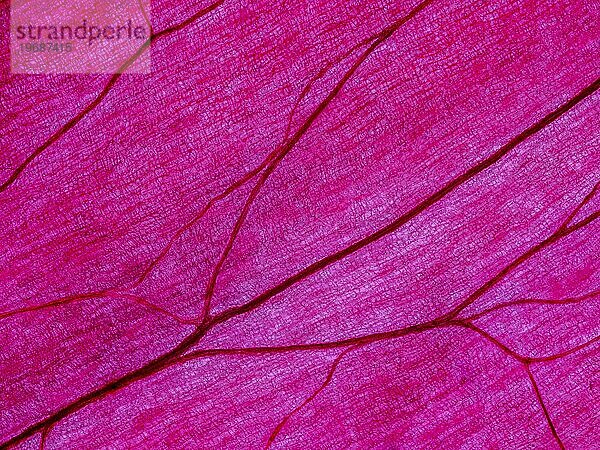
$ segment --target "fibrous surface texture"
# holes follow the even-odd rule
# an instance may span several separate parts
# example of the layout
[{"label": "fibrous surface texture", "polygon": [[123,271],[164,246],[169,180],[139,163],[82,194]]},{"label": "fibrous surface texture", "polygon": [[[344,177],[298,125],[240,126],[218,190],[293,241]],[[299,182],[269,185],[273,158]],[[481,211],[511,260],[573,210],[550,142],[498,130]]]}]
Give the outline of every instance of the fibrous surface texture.
[{"label": "fibrous surface texture", "polygon": [[0,449],[600,449],[600,134],[600,11],[594,1],[234,1],[169,3],[159,0],[152,3],[151,74],[31,75],[10,74],[8,46],[9,3],[1,5],[0,164]]}]

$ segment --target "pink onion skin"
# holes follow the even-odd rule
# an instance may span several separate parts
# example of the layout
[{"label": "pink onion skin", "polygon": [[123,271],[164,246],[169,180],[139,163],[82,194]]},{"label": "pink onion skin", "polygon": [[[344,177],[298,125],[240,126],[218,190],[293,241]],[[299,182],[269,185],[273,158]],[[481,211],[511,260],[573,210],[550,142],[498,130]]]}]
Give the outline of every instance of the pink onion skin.
[{"label": "pink onion skin", "polygon": [[[91,449],[263,449],[435,449],[598,448],[600,268],[600,191],[600,126],[598,9],[586,1],[531,2],[353,2],[321,0],[309,3],[203,2],[167,7],[153,2],[152,21],[156,33],[176,27],[152,42],[152,74],[19,76],[10,72],[8,45],[2,41],[0,167],[0,415],[0,448]],[[3,38],[8,34],[9,5],[0,8]]]}]

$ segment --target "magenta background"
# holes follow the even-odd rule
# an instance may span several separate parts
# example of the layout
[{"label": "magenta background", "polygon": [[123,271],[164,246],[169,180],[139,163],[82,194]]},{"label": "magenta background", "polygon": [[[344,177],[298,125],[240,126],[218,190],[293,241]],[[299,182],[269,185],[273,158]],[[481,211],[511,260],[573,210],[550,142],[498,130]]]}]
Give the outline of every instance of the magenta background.
[{"label": "magenta background", "polygon": [[[223,2],[200,15],[209,2],[153,4],[152,75],[24,76],[9,73],[7,1],[1,6],[0,165],[0,444],[20,435],[13,448],[80,449],[174,448],[231,449],[440,449],[599,449],[600,222],[595,187],[600,179],[599,10],[592,2],[427,1],[404,23],[400,22],[419,2]],[[387,226],[588,88],[588,95],[484,169],[389,233],[298,280],[295,275]],[[205,335],[154,372],[107,393],[105,387],[170,352],[195,330],[207,305],[211,308]],[[473,298],[458,318],[479,315],[473,320],[419,328]],[[96,390],[103,393],[56,421],[56,414]],[[400,27],[369,54],[366,49],[393,22]],[[273,296],[262,296],[288,280],[294,280]],[[264,298],[251,312],[243,307]]]}]

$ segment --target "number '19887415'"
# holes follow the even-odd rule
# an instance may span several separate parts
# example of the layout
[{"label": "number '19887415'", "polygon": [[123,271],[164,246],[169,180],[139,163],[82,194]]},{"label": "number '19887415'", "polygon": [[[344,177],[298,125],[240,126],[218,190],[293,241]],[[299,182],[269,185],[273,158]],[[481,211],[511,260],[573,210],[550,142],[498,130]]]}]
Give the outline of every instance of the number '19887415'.
[{"label": "number '19887415'", "polygon": [[21,52],[33,53],[34,52],[55,52],[59,53],[66,52],[70,52],[74,49],[72,43],[32,43],[23,43],[19,44],[19,48]]}]

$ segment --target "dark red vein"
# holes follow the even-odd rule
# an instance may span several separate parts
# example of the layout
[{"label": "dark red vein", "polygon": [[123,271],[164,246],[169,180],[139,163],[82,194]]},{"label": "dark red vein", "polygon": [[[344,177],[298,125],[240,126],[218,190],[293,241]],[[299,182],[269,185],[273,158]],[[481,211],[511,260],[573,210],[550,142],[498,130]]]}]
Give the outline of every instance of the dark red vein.
[{"label": "dark red vein", "polygon": [[549,413],[543,400],[539,389],[536,381],[531,370],[529,365],[525,365],[526,370],[533,388],[535,392],[537,400],[542,409],[547,422],[550,429],[555,439],[561,450],[564,450],[565,448],[550,417]]},{"label": "dark red vein", "polygon": [[179,31],[195,22],[206,15],[215,10],[223,4],[225,0],[220,0],[199,11],[193,15],[179,23],[174,25],[152,35],[155,40],[156,39],[173,33]]},{"label": "dark red vein", "polygon": [[229,355],[244,356],[252,356],[268,354],[279,354],[302,351],[323,351],[354,346],[362,346],[377,342],[394,339],[435,329],[449,327],[458,326],[451,322],[446,323],[433,320],[415,325],[408,326],[400,329],[384,332],[375,333],[336,341],[278,346],[272,346],[241,348],[207,349],[202,349],[187,353],[173,360],[171,365],[176,365],[200,358]]},{"label": "dark red vein", "polygon": [[166,256],[175,243],[183,234],[194,226],[210,209],[214,204],[230,195],[230,194],[253,178],[265,168],[271,158],[268,157],[261,165],[246,174],[231,185],[225,190],[216,196],[210,199],[203,209],[189,221],[177,230],[177,231],[160,253],[149,265],[139,278],[138,278],[132,287],[132,289],[142,284],[147,277],[153,270]]},{"label": "dark red vein", "polygon": [[563,223],[560,227],[564,228],[568,227],[570,223],[576,216],[579,212],[595,195],[600,185],[599,181],[593,188],[571,213]]},{"label": "dark red vein", "polygon": [[600,341],[600,336],[598,336],[577,346],[559,353],[543,357],[527,358],[531,363],[548,362],[557,360],[565,357],[580,351]]},{"label": "dark red vein", "polygon": [[[332,64],[328,63],[319,72],[310,79],[298,97],[290,112],[283,138],[281,144],[270,152],[264,160],[254,169],[248,172],[238,179],[219,194],[211,198],[202,210],[198,213],[189,221],[179,228],[160,253],[149,265],[132,286],[134,288],[142,284],[147,277],[153,270],[166,256],[174,244],[184,233],[190,229],[219,201],[225,198],[252,179],[267,167],[272,160],[282,151],[282,147],[288,139],[290,131],[296,111],[304,97],[308,94],[313,83],[324,75],[328,71]],[[360,45],[357,45],[339,59],[338,62],[344,59],[352,53]],[[375,38],[371,37],[363,43],[365,44],[369,42]]]},{"label": "dark red vein", "polygon": [[341,352],[334,361],[324,381],[305,401],[295,408],[287,415],[282,420],[276,427],[270,436],[264,450],[269,449],[285,425],[293,415],[297,414],[302,409],[316,398],[331,382],[334,376],[338,366],[344,356],[357,347],[351,347]]},{"label": "dark red vein", "polygon": [[183,325],[197,325],[197,322],[193,320],[187,320],[171,312],[152,303],[144,298],[140,296],[131,294],[124,292],[114,291],[113,293],[112,291],[107,294],[112,298],[129,300],[159,313],[167,316],[171,318],[179,323]]},{"label": "dark red vein", "polygon": [[[210,199],[203,209],[190,220],[180,227],[160,253],[150,264],[147,268],[137,280],[132,287],[134,288],[142,284],[147,277],[152,271],[168,253],[174,244],[183,234],[194,226],[211,208],[217,202],[227,197],[232,193],[245,184],[266,168],[271,161],[281,152],[283,146],[288,138],[296,111],[301,102],[311,89],[313,83],[324,75],[331,66],[329,62],[315,75],[310,79],[298,97],[289,114],[287,124],[281,144],[270,152],[267,156],[256,168],[245,174],[230,185],[223,191]],[[347,52],[339,61],[345,59],[352,52]],[[374,39],[372,36],[369,40],[365,40],[365,44]],[[351,49],[353,51],[360,46],[357,45]]]},{"label": "dark red vein", "polygon": [[0,320],[17,315],[29,312],[33,312],[87,300],[96,299],[107,299],[111,298],[119,300],[127,300],[138,304],[142,306],[167,316],[184,325],[194,325],[197,323],[182,318],[150,302],[142,297],[128,293],[108,290],[93,293],[72,295],[55,300],[44,304],[31,306],[5,312],[0,314]]},{"label": "dark red vein", "polygon": [[471,330],[480,335],[493,344],[498,348],[504,353],[514,359],[522,363],[526,363],[529,362],[529,358],[525,357],[514,351],[482,329],[467,321],[458,320],[450,322],[456,326],[460,326],[465,328]]},{"label": "dark red vein", "polygon": [[522,363],[529,364],[554,361],[578,352],[600,341],[600,336],[594,338],[568,350],[543,357],[531,357],[520,355],[482,329],[465,320],[457,320],[443,321],[436,319],[431,321],[405,327],[392,331],[375,333],[336,341],[278,346],[234,348],[201,349],[187,353],[173,360],[169,365],[178,365],[201,358],[221,356],[260,356],[268,354],[279,354],[309,351],[325,351],[353,346],[362,346],[377,342],[395,339],[436,329],[458,327],[468,329],[477,333],[496,346],[506,354]]},{"label": "dark red vein", "polygon": [[49,431],[48,429],[44,429],[41,433],[40,442],[40,450],[45,450],[45,446]]},{"label": "dark red vein", "polygon": [[541,360],[539,359],[535,359],[525,358],[513,351],[483,330],[467,322],[461,321],[454,322],[458,325],[474,331],[492,343],[504,353],[520,362],[525,368],[535,392],[537,400],[541,407],[550,429],[556,441],[561,449],[564,450],[564,446],[551,419],[548,411],[543,401],[540,391],[531,371],[531,363]]},{"label": "dark red vein", "polygon": [[208,320],[210,313],[210,303],[213,296],[217,280],[220,273],[221,269],[233,247],[235,241],[250,210],[253,203],[267,179],[273,171],[276,165],[270,165],[270,167],[264,172],[246,200],[229,237],[226,246],[212,272],[205,292],[203,305],[200,318],[203,320]]},{"label": "dark red vein", "polygon": [[32,312],[67,304],[88,299],[99,298],[105,298],[107,291],[101,291],[97,292],[85,294],[80,294],[64,297],[44,304],[31,306],[0,313],[0,320],[16,315],[28,312]]},{"label": "dark red vein", "polygon": [[180,343],[177,347],[140,368],[89,393],[57,411],[45,419],[27,428],[17,435],[0,445],[0,449],[7,449],[47,427],[52,426],[61,420],[90,404],[139,380],[143,379],[171,366],[203,356],[216,356],[220,354],[256,354],[293,351],[310,347],[317,350],[356,345],[363,345],[382,340],[400,337],[421,332],[427,330],[450,325],[432,321],[423,324],[411,326],[402,329],[353,338],[331,343],[302,345],[286,347],[279,347],[248,349],[202,350],[184,356],[186,351],[202,339],[215,323],[207,323],[197,327],[195,331]]},{"label": "dark red vein", "polygon": [[501,303],[477,313],[463,319],[469,321],[474,321],[495,311],[508,308],[513,306],[528,305],[564,305],[580,303],[586,300],[600,296],[600,291],[596,291],[577,297],[562,299],[520,299]]},{"label": "dark red vein", "polygon": [[142,2],[142,0],[137,0],[138,4],[138,5],[143,16],[145,21],[149,28],[149,33],[152,37],[153,33],[153,28],[150,19]]},{"label": "dark red vein", "polygon": [[600,341],[600,335],[575,347],[558,353],[542,357],[526,357],[516,352],[492,336],[481,328],[466,320],[450,320],[452,321],[440,322],[446,326],[459,326],[474,331],[496,346],[506,354],[516,360],[524,364],[529,364],[554,361],[575,353],[584,349]]}]

